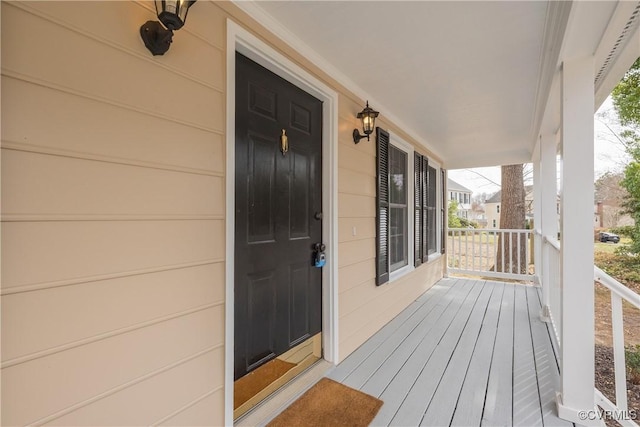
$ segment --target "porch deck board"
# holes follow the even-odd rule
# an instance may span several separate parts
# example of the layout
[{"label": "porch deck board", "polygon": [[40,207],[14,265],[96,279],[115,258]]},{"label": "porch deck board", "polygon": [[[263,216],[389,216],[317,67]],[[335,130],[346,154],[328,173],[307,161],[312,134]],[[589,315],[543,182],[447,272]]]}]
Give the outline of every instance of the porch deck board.
[{"label": "porch deck board", "polygon": [[471,288],[461,286],[456,288],[449,286],[450,291],[444,297],[440,299],[436,307],[425,317],[417,328],[412,333],[408,338],[404,345],[395,348],[389,356],[379,368],[376,372],[376,374],[371,376],[361,389],[366,393],[378,396],[382,394],[389,384],[414,352],[417,347],[424,341],[426,336],[432,331],[436,319],[442,316],[455,299],[467,294]]},{"label": "porch deck board", "polygon": [[447,298],[447,294],[454,294],[452,288],[443,288],[435,290],[433,297],[426,299],[420,307],[387,339],[345,378],[344,383],[353,388],[362,388],[374,374],[382,368],[388,361],[398,361],[402,357],[397,353],[412,349],[416,336],[429,330],[430,326],[429,321],[443,312],[448,302],[452,300],[452,295]]},{"label": "porch deck board", "polygon": [[481,424],[488,425],[512,425],[513,415],[513,384],[512,380],[513,366],[513,324],[515,287],[505,285],[504,289],[496,335],[492,351],[488,351],[492,357],[484,403]]},{"label": "porch deck board", "polygon": [[[422,396],[411,396],[411,390],[430,385],[424,383],[425,379],[422,375],[428,362],[436,348],[442,344],[442,340],[447,336],[447,331],[451,332],[449,336],[453,337],[456,333],[456,326],[460,325],[462,319],[466,317],[470,311],[472,303],[480,293],[480,287],[471,286],[471,283],[467,283],[462,286],[472,289],[462,298],[458,299],[459,303],[448,308],[436,321],[434,326],[424,338],[393,378],[392,380],[378,397],[386,403],[381,409],[376,418],[376,422],[383,425],[389,424],[398,425],[418,425],[420,418],[408,421],[418,409]],[[403,412],[399,413],[399,407],[403,405]]]},{"label": "porch deck board", "polygon": [[[476,302],[484,294],[482,287],[473,285],[471,291],[453,320],[449,325],[440,339],[434,347],[430,343],[426,343],[430,351],[429,357],[422,359],[423,363],[422,370],[411,387],[407,392],[406,396],[391,421],[392,425],[414,426],[420,424],[429,402],[424,396],[433,396],[441,382],[445,370],[460,339],[461,335],[471,316]],[[406,370],[404,376],[413,377],[412,372]],[[410,393],[414,388],[422,393]],[[403,386],[412,382],[403,380]]]},{"label": "porch deck board", "polygon": [[371,425],[495,426],[516,425],[565,426],[572,425],[556,417],[554,402],[559,373],[547,326],[539,320],[540,301],[536,288],[491,281],[448,278],[440,281],[333,370],[328,377],[381,399],[385,403]]},{"label": "porch deck board", "polygon": [[537,375],[533,352],[532,334],[530,328],[526,288],[524,292],[515,292],[514,335],[513,358],[513,426],[527,426],[542,425],[541,406],[537,381]]},{"label": "porch deck board", "polygon": [[534,317],[540,311],[541,303],[539,293],[533,288],[527,288],[527,297],[529,312],[532,320],[530,324],[531,328],[535,362],[540,394],[542,418],[544,426],[559,427],[571,426],[571,423],[560,419],[555,415],[556,407],[555,403],[556,397],[555,390],[559,390],[559,366],[554,351],[550,337],[552,332],[548,330],[545,324]]},{"label": "porch deck board", "polygon": [[465,379],[456,403],[464,402],[456,406],[451,425],[471,426],[480,425],[483,413],[485,398],[485,393],[479,391],[487,389],[489,374],[491,368],[493,352],[484,350],[494,347],[497,334],[503,296],[505,291],[504,287],[496,287],[492,295],[477,343],[470,361]]},{"label": "porch deck board", "polygon": [[456,409],[462,385],[467,375],[471,358],[480,335],[480,330],[484,321],[490,301],[496,286],[485,285],[476,303],[451,357],[446,366],[438,387],[438,392],[434,394],[422,418],[420,425],[425,426],[438,426],[432,422],[438,420],[451,420]]}]

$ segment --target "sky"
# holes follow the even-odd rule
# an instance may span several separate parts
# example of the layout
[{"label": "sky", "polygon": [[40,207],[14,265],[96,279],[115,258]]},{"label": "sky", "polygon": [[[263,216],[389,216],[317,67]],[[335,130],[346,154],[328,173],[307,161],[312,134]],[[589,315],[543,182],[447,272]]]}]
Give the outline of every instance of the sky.
[{"label": "sky", "polygon": [[[626,155],[621,145],[616,140],[615,134],[621,131],[616,113],[613,107],[612,100],[608,97],[594,116],[594,173],[596,178],[608,171],[620,171],[625,167]],[[500,167],[485,167],[483,168],[448,170],[448,177],[471,190],[476,195],[483,193],[493,194],[500,189],[501,173]]]}]

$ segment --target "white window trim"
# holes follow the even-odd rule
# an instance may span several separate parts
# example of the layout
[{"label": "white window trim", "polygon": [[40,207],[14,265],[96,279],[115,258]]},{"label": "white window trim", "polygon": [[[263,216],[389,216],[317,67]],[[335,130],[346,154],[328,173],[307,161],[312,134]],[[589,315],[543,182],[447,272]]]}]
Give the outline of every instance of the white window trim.
[{"label": "white window trim", "polygon": [[[436,216],[436,252],[428,256],[427,264],[442,257],[442,255],[440,248],[442,248],[442,235],[441,231],[444,226],[442,222],[442,217],[441,212],[443,204],[442,195],[442,186],[445,184],[442,181],[441,164],[429,157],[427,157],[429,166],[436,168],[436,204],[435,208]],[[445,218],[447,212],[445,206]]]},{"label": "white window trim", "polygon": [[390,283],[415,270],[414,261],[415,256],[414,229],[414,217],[413,198],[415,182],[414,175],[414,147],[396,134],[389,132],[389,144],[402,151],[407,154],[407,187],[406,185],[407,196],[407,265],[399,269],[389,273],[389,283]]}]

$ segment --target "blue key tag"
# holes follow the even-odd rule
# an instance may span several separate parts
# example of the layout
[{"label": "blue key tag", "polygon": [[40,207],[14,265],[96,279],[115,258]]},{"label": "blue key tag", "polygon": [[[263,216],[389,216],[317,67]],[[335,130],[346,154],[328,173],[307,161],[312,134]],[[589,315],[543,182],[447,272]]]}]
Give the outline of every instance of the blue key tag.
[{"label": "blue key tag", "polygon": [[326,265],[326,261],[325,254],[323,253],[318,253],[315,258],[315,267],[320,268],[324,267],[325,263]]}]

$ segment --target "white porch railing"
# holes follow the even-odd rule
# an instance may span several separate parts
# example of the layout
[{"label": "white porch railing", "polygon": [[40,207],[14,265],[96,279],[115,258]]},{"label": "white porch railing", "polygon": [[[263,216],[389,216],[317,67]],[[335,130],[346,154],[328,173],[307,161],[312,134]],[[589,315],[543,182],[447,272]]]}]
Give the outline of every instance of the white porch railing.
[{"label": "white porch railing", "polygon": [[[627,403],[626,370],[623,313],[623,299],[640,310],[640,295],[634,292],[594,265],[594,282],[598,282],[610,290],[611,297],[612,330],[614,361],[615,397],[615,403],[611,402],[599,389],[595,389],[595,403],[605,410],[608,418],[615,419],[621,425],[627,427],[640,427],[637,423],[632,420],[634,414],[629,411]],[[562,346],[562,287],[560,281],[560,243],[552,236],[542,236],[536,229],[536,238],[542,238],[542,253],[540,281],[543,289],[543,304],[545,304],[543,315],[553,326],[557,345]],[[559,362],[562,371],[562,362],[559,356]]]},{"label": "white porch railing", "polygon": [[493,230],[483,229],[449,228],[448,233],[448,271],[452,273],[458,273],[519,280],[533,280],[532,237],[532,230],[497,229]]},{"label": "white porch railing", "polygon": [[[547,294],[547,301],[542,301],[546,306],[546,311],[542,316],[549,319],[555,333],[555,337],[559,346],[562,342],[562,289],[560,285],[560,244],[558,240],[550,236],[541,236],[536,229],[536,235],[542,237],[542,271],[540,280]],[[559,360],[561,367],[563,361]]]},{"label": "white porch railing", "polygon": [[638,427],[637,423],[630,419],[630,414],[627,403],[627,389],[624,332],[623,307],[623,299],[640,310],[640,295],[634,292],[613,278],[596,266],[594,266],[594,273],[595,281],[610,289],[611,297],[612,334],[614,361],[615,385],[615,404],[608,399],[596,387],[596,403],[604,409],[618,415],[618,421],[622,426]]}]

